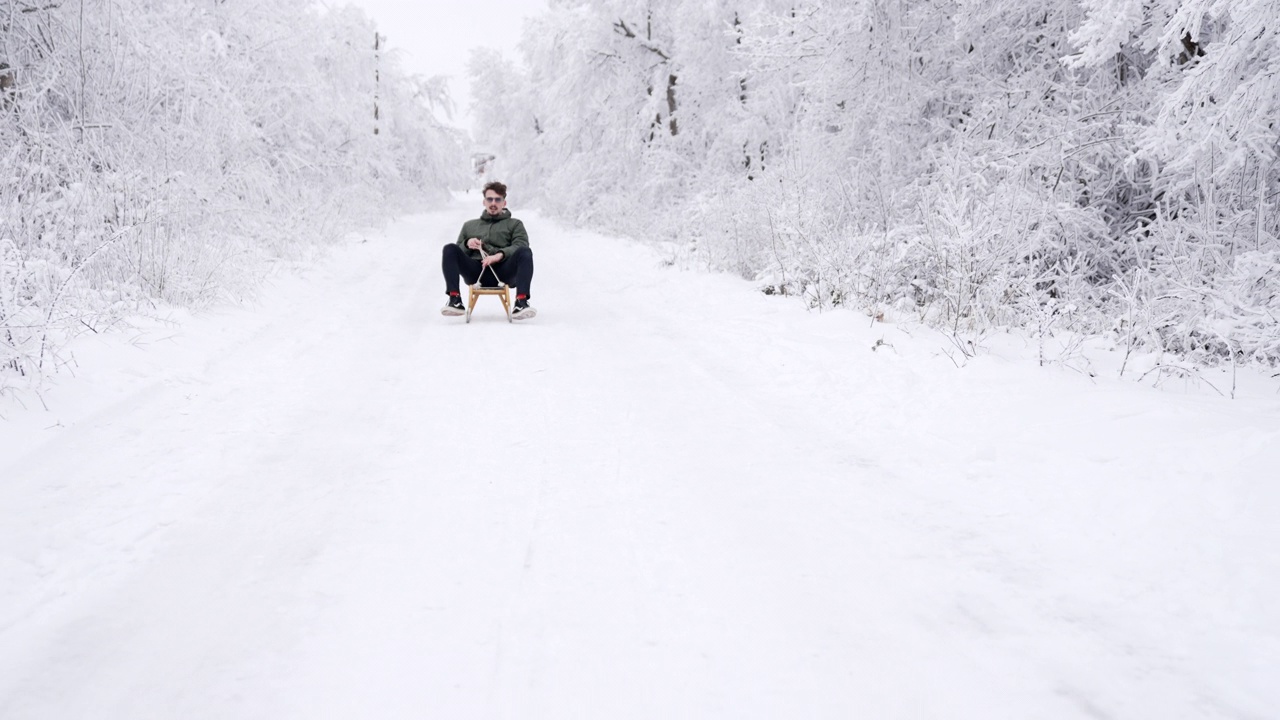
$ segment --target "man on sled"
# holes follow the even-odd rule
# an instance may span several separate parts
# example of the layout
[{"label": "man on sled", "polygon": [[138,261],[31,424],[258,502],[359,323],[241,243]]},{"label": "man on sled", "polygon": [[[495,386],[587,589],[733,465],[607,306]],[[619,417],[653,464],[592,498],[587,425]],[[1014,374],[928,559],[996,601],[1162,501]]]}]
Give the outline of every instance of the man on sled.
[{"label": "man on sled", "polygon": [[507,186],[497,181],[485,184],[483,195],[484,213],[478,218],[465,222],[456,242],[443,247],[442,266],[449,300],[440,312],[448,317],[468,314],[459,292],[459,275],[470,285],[495,286],[500,282],[516,289],[516,301],[510,311],[511,320],[526,320],[535,316],[537,311],[527,303],[531,295],[530,287],[534,266],[527,233],[522,222],[514,218],[506,207]]}]

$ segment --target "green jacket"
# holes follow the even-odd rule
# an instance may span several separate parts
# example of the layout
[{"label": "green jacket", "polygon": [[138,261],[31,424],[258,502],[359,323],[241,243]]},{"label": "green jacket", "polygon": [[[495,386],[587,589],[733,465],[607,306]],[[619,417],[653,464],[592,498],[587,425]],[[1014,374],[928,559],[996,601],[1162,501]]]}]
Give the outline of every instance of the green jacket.
[{"label": "green jacket", "polygon": [[508,260],[516,248],[529,248],[528,235],[521,221],[512,217],[509,210],[503,209],[499,215],[493,216],[486,211],[479,218],[466,221],[459,234],[457,242],[469,256],[478,260],[482,257],[480,251],[467,249],[467,241],[473,237],[480,238],[483,242],[484,253],[491,254],[502,252],[504,256],[503,261]]}]

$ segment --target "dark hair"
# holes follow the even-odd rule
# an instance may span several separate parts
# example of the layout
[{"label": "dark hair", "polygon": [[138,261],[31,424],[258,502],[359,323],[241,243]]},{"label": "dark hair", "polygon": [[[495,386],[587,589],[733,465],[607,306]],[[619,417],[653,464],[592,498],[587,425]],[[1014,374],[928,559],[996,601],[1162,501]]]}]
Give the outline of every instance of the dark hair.
[{"label": "dark hair", "polygon": [[497,181],[493,181],[484,186],[484,192],[486,193],[491,190],[495,192],[505,199],[507,194],[507,186],[501,182]]}]

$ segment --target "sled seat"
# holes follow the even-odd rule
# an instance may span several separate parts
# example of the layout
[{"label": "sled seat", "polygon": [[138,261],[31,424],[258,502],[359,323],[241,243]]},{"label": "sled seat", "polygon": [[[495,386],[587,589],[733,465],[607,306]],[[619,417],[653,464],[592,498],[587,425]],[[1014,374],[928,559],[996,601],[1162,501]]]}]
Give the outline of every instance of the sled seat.
[{"label": "sled seat", "polygon": [[468,285],[468,299],[466,311],[466,322],[470,323],[471,315],[480,296],[489,295],[498,297],[506,313],[508,321],[512,323],[510,288],[506,285],[500,282],[495,285],[479,283]]}]

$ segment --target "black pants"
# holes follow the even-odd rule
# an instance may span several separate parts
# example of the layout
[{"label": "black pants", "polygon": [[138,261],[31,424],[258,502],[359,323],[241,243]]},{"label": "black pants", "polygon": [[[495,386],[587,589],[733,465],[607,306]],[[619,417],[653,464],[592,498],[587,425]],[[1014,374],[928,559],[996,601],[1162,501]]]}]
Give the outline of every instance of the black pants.
[{"label": "black pants", "polygon": [[496,285],[493,279],[494,272],[502,282],[517,289],[517,294],[531,298],[531,283],[534,267],[532,250],[522,247],[516,249],[501,261],[490,266],[494,271],[484,268],[479,260],[469,257],[463,249],[454,242],[444,246],[442,254],[442,267],[447,291],[451,294],[459,292],[459,275],[469,284],[474,284],[479,280],[484,285]]}]

